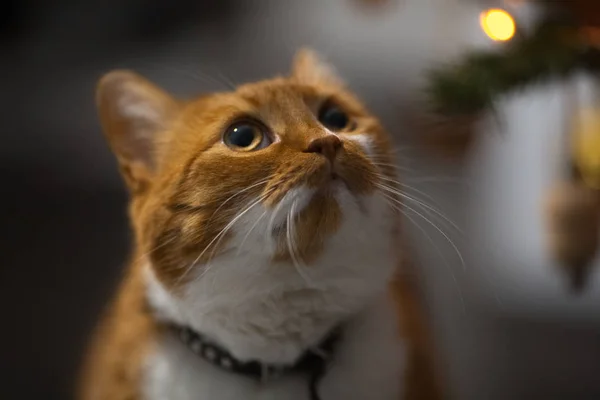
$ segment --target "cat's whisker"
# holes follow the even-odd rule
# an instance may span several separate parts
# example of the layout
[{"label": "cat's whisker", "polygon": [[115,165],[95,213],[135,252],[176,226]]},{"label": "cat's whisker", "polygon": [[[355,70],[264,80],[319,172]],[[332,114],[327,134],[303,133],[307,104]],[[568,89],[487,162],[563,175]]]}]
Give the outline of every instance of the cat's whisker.
[{"label": "cat's whisker", "polygon": [[374,162],[382,162],[389,163],[391,159],[395,159],[398,155],[398,153],[396,152],[388,152],[390,153],[382,154],[369,154],[368,158],[372,160]]},{"label": "cat's whisker", "polygon": [[435,201],[433,197],[425,192],[414,187],[397,181],[397,180],[386,177],[380,174],[376,177],[380,180],[396,185],[400,187],[405,188],[423,196],[433,202]]},{"label": "cat's whisker", "polygon": [[396,172],[402,171],[407,172],[411,172],[415,171],[405,166],[401,166],[391,163],[382,163],[371,161],[371,163],[375,166],[380,168],[381,169],[385,168],[389,168]]},{"label": "cat's whisker", "polygon": [[170,239],[166,240],[159,245],[158,245],[144,253],[134,260],[133,263],[136,264],[143,260],[144,259],[155,251],[175,241],[176,237],[171,237]]},{"label": "cat's whisker", "polygon": [[398,205],[407,209],[414,213],[420,217],[438,231],[452,247],[456,253],[461,263],[463,270],[466,270],[466,264],[462,255],[462,254],[456,245],[448,235],[439,227],[432,221],[424,215],[418,211],[404,203],[401,202],[397,199],[389,195],[384,192],[382,195]]},{"label": "cat's whisker", "polygon": [[[462,233],[461,229],[452,221],[441,212],[431,205],[422,200],[417,198],[413,195],[409,196],[408,194],[400,192],[398,188],[399,187],[412,191],[426,198],[431,202],[435,202],[432,196],[412,186],[398,181],[390,177],[376,171],[375,175],[375,179],[386,183],[378,183],[386,187],[380,187],[381,190],[389,191],[394,191],[394,194],[407,199],[415,203],[429,215],[433,217],[440,217],[443,221],[442,223],[446,222],[459,232]],[[373,173],[370,169],[360,166],[356,167],[366,172]],[[385,164],[393,167],[395,166],[392,164]]]},{"label": "cat's whisker", "polygon": [[412,178],[411,182],[418,183],[426,183],[430,182],[435,183],[449,183],[466,184],[467,182],[463,179],[452,177],[448,177],[440,176],[438,177],[424,177],[413,179]]},{"label": "cat's whisker", "polygon": [[239,246],[237,251],[236,256],[239,256],[242,250],[245,243],[252,232],[263,218],[265,217],[268,211],[266,209],[256,220],[245,235]]},{"label": "cat's whisker", "polygon": [[314,286],[310,278],[304,273],[297,256],[295,252],[295,246],[293,238],[295,234],[295,230],[293,224],[293,220],[295,217],[295,208],[298,200],[294,200],[291,205],[290,209],[288,212],[287,217],[286,238],[288,250],[294,267],[300,276],[310,288]]},{"label": "cat's whisker", "polygon": [[372,165],[389,167],[393,169],[402,169],[402,166],[399,165],[392,162],[390,162],[390,157],[381,157],[380,159],[373,157],[368,157],[372,160],[369,160],[374,164]]},{"label": "cat's whisker", "polygon": [[[458,178],[447,176],[425,176],[415,177],[405,176],[402,180],[408,180],[411,182],[418,183],[433,182],[435,183],[440,182],[444,182],[464,184],[466,180]],[[374,166],[382,167],[391,168],[397,171],[403,171],[413,175],[421,172],[417,170],[405,165],[400,165],[392,163],[386,162],[378,162],[381,160],[387,161],[385,156],[381,156],[379,160],[377,155],[373,156],[370,156],[371,162]]]},{"label": "cat's whisker", "polygon": [[[213,218],[222,207],[229,201],[237,196],[246,192],[258,186],[267,182],[271,179],[273,175],[272,175],[235,193],[224,201],[211,215],[209,219],[206,223],[207,225],[211,222]],[[239,215],[230,222],[231,226],[229,224],[214,238],[211,241],[199,256],[193,261],[189,267],[188,266],[182,277],[186,276],[191,268],[195,265],[216,239],[218,241],[215,245],[215,249],[220,242],[219,237],[223,237],[226,233],[226,232],[241,215]],[[257,202],[263,201],[268,194],[263,194],[258,200]],[[248,209],[243,211],[244,213],[250,210]],[[206,272],[209,268],[208,266],[205,269]],[[211,254],[211,260],[213,255],[214,251]]]},{"label": "cat's whisker", "polygon": [[422,226],[415,221],[410,215],[401,208],[394,204],[390,203],[390,205],[405,216],[416,227],[420,230],[422,234],[426,237],[442,260],[442,261],[450,272],[452,278],[455,285],[462,305],[463,313],[466,313],[466,307],[463,294],[457,279],[454,271],[452,267],[438,246],[433,239]]},{"label": "cat's whisker", "polygon": [[462,234],[463,233],[450,222],[447,222],[445,218],[439,216],[440,213],[433,212],[428,209],[425,205],[422,205],[420,201],[410,196],[404,195],[404,196],[393,193],[391,191],[379,188],[389,194],[393,194],[398,202],[405,204],[400,199],[402,198],[413,203],[417,207],[423,211],[427,216],[438,223],[445,228],[453,228],[458,232]]},{"label": "cat's whisker", "polygon": [[[435,204],[433,197],[424,192],[417,189],[411,186],[402,183],[394,179],[385,176],[381,174],[376,174],[376,178],[382,181],[388,182],[391,185],[385,185],[387,188],[379,187],[380,190],[383,190],[389,193],[391,189],[395,191],[392,193],[396,196],[406,198],[414,202],[428,214],[429,216],[438,218],[438,215],[435,213],[432,214],[425,206],[432,207],[426,203],[421,199],[401,192],[397,187],[401,187],[406,189],[411,190],[423,196],[428,199]],[[377,186],[382,183],[380,182],[375,184]],[[441,223],[445,223],[443,217]]]},{"label": "cat's whisker", "polygon": [[[399,190],[398,187],[410,190],[434,202],[433,197],[426,193],[412,186],[398,181],[379,172],[375,172],[375,178],[381,182],[376,184],[380,189],[413,202],[431,217],[441,218],[443,224],[448,223],[453,228],[463,235],[463,231],[456,224],[440,211],[436,208],[422,200],[417,198],[413,195],[409,195]],[[371,163],[374,165],[383,165],[394,169],[398,167],[394,164],[388,163]],[[357,166],[357,168],[370,173],[374,173],[371,170],[362,166]]]},{"label": "cat's whisker", "polygon": [[229,77],[225,75],[221,70],[217,71],[216,72],[219,77],[230,89],[234,91],[237,90],[238,85]]},{"label": "cat's whisker", "polygon": [[455,229],[460,233],[463,234],[463,232],[458,226],[458,225],[451,220],[441,212],[435,208],[423,202],[396,189],[384,184],[378,183],[377,185],[380,189],[401,197],[408,200],[413,202],[425,209],[430,211],[434,213],[445,221],[449,223]]},{"label": "cat's whisker", "polygon": [[[271,192],[267,192],[262,194],[258,199],[251,204],[237,216],[234,220],[238,219],[246,213],[248,212],[254,207],[265,200],[269,196]],[[227,232],[223,232],[220,239],[216,242],[210,255],[207,261],[207,266],[211,262],[214,257],[214,253],[219,246],[221,241]],[[233,220],[228,230],[232,228],[235,223]]]},{"label": "cat's whisker", "polygon": [[400,175],[401,172],[403,175],[408,174],[412,174],[418,171],[407,166],[401,165],[396,164],[398,163],[391,162],[387,162],[389,160],[384,159],[385,162],[379,162],[371,157],[370,158],[370,163],[378,169],[381,170],[385,170],[387,169],[393,171],[394,174]]},{"label": "cat's whisker", "polygon": [[265,198],[265,194],[254,201],[227,224],[208,244],[205,248],[196,258],[184,272],[180,278],[179,277],[178,284],[185,277],[202,257],[211,246],[222,238],[236,222],[255,206],[261,202]]},{"label": "cat's whisker", "polygon": [[[211,84],[215,85],[220,88],[224,87],[231,90],[235,90],[236,88],[230,80],[225,80],[221,73],[220,80],[205,71],[200,70],[197,65],[185,65],[183,64],[179,67],[153,64],[150,68],[181,75],[199,82]],[[146,58],[144,61],[147,62]]]},{"label": "cat's whisker", "polygon": [[182,203],[166,203],[164,206],[174,213],[193,213],[198,211],[202,211],[211,207],[218,204],[217,209],[212,212],[210,217],[206,223],[209,224],[217,213],[223,206],[234,198],[260,185],[268,182],[274,175],[274,174],[258,182],[235,193],[225,200],[224,201],[216,200],[207,202],[197,205],[188,204]]},{"label": "cat's whisker", "polygon": [[401,187],[412,191],[420,195],[429,200],[434,204],[436,203],[436,202],[433,196],[427,193],[426,192],[415,187],[414,186],[403,183],[395,182],[397,184]]},{"label": "cat's whisker", "polygon": [[270,175],[270,176],[255,183],[235,193],[222,202],[212,214],[210,219],[208,220],[207,224],[211,221],[213,216],[217,214],[222,208],[226,204],[234,198],[244,193],[245,193],[254,188],[268,182],[274,175]]},{"label": "cat's whisker", "polygon": [[268,224],[267,225],[267,237],[271,238],[270,242],[271,244],[271,252],[276,251],[277,247],[277,244],[273,238],[273,231],[275,220],[277,217],[278,212],[280,211],[283,205],[283,201],[280,201],[275,207],[273,210],[271,217]]},{"label": "cat's whisker", "polygon": [[226,82],[218,79],[204,72],[199,70],[191,71],[186,71],[184,70],[179,72],[181,72],[194,79],[201,82],[206,83],[216,84],[218,86],[223,86],[229,89],[234,89]]},{"label": "cat's whisker", "polygon": [[[257,219],[246,234],[238,248],[237,254],[239,254],[245,242],[254,228],[255,228],[259,221],[265,216],[268,211],[266,209]],[[274,189],[272,189],[259,196],[258,200],[249,206],[246,210],[242,211],[244,214],[259,203],[264,201],[269,196],[273,193]],[[213,247],[213,250],[207,262],[207,266],[204,268],[207,269],[210,267],[210,262],[214,257],[214,252],[219,245],[220,241],[224,236],[227,233],[225,232]],[[230,228],[234,225],[232,224]]]}]

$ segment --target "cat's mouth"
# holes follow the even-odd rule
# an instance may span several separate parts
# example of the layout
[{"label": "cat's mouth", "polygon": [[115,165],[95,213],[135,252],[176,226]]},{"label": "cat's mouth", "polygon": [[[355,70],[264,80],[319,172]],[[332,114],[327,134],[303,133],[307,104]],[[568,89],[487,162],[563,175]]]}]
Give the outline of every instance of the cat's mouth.
[{"label": "cat's mouth", "polygon": [[330,178],[330,182],[327,183],[332,184],[340,184],[340,183],[346,186],[347,189],[348,187],[346,180],[342,177],[342,176],[335,172],[332,172]]},{"label": "cat's mouth", "polygon": [[[322,204],[319,198],[335,199],[344,192],[353,195],[347,181],[341,174],[332,171],[326,175],[319,186],[311,189],[305,188],[299,192],[291,193],[282,200],[282,204],[276,212],[276,217],[272,226],[272,234],[276,236],[287,230],[288,222],[297,218],[309,207],[314,206],[313,201]],[[327,210],[322,211],[327,213]]]},{"label": "cat's mouth", "polygon": [[354,186],[356,179],[353,174],[342,165],[330,164],[310,176],[305,177],[300,183],[296,183],[292,189],[288,189],[286,194],[272,208],[273,216],[270,224],[273,235],[277,235],[286,230],[290,220],[294,222],[297,218],[305,218],[301,215],[306,213],[308,208],[317,208],[319,214],[327,214],[331,207],[337,209],[342,203],[346,204],[348,200],[360,203],[359,192],[356,192]]},{"label": "cat's mouth", "polygon": [[327,196],[334,196],[338,195],[342,191],[347,191],[351,192],[348,182],[343,176],[335,171],[333,170],[325,176],[321,184],[317,189],[316,193]]}]

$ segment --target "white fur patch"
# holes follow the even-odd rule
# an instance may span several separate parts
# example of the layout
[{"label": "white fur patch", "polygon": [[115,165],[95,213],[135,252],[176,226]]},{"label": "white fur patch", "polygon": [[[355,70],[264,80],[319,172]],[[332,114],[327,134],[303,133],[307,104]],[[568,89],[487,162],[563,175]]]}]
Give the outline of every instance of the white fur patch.
[{"label": "white fur patch", "polygon": [[345,134],[341,134],[345,139],[353,141],[361,146],[364,151],[371,160],[374,156],[374,150],[372,140],[367,134],[355,134],[351,135]]},{"label": "white fur patch", "polygon": [[305,208],[309,203],[315,191],[314,189],[302,186],[300,187],[294,188],[287,192],[285,196],[280,201],[271,212],[270,221],[271,226],[273,227],[282,225],[286,219],[288,211],[291,211],[292,205],[294,206],[294,214],[297,214]]},{"label": "white fur patch", "polygon": [[171,321],[181,323],[185,323],[185,320],[179,311],[177,302],[173,301],[173,297],[158,279],[150,265],[146,264],[144,268],[144,272],[146,283],[146,288],[148,301],[152,309],[156,312],[155,317],[162,321]]},{"label": "white fur patch", "polygon": [[[384,198],[378,194],[360,199],[365,211],[360,209],[355,198],[346,190],[340,190],[336,197],[342,209],[343,221],[339,231],[329,239],[321,256],[311,266],[284,264],[274,265],[271,260],[270,222],[273,211],[258,205],[246,213],[233,227],[233,239],[228,242],[229,249],[207,265],[196,268],[196,275],[179,297],[169,293],[150,271],[147,275],[150,301],[165,316],[189,325],[221,344],[240,360],[253,359],[271,363],[291,363],[309,347],[315,345],[337,324],[347,322],[344,339],[333,367],[322,384],[323,399],[368,399],[377,391],[377,398],[383,400],[399,399],[399,386],[403,356],[396,329],[396,314],[385,294],[396,265],[391,232],[394,219]],[[289,377],[262,387],[245,378],[222,372],[200,360],[177,342],[166,339],[150,357],[146,390],[147,398],[181,400],[204,398],[219,400],[250,400],[254,399],[307,400],[307,383],[305,377]],[[312,195],[306,189],[298,188],[277,210],[285,215]]]}]

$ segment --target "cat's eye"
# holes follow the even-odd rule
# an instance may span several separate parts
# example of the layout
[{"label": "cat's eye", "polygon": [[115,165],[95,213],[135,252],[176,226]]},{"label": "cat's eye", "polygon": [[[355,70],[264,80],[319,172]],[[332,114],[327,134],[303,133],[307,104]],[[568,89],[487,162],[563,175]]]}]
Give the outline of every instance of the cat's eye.
[{"label": "cat's eye", "polygon": [[342,110],[341,108],[334,104],[326,103],[319,112],[318,117],[319,122],[329,129],[333,131],[341,131],[350,127],[351,126],[351,122],[350,118],[347,113]]},{"label": "cat's eye", "polygon": [[230,148],[237,151],[242,151],[247,152],[262,149],[270,145],[272,141],[266,131],[266,128],[257,122],[253,121],[240,121],[230,126],[225,132],[223,136],[223,142]]}]

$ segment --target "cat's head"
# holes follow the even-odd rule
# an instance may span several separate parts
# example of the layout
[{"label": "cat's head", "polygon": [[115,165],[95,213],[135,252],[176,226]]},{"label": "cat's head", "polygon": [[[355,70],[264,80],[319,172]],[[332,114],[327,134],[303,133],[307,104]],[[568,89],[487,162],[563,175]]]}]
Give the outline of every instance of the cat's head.
[{"label": "cat's head", "polygon": [[[156,276],[165,286],[173,290],[201,277],[208,268],[237,268],[238,272],[258,267],[281,274],[296,274],[295,267],[302,265],[304,269],[321,268],[319,261],[345,223],[353,222],[353,233],[357,238],[379,211],[373,207],[391,208],[386,199],[393,199],[394,173],[389,139],[378,122],[347,89],[331,68],[308,49],[297,54],[290,75],[240,86],[235,91],[215,93],[190,100],[178,100],[132,72],[116,71],[108,74],[100,81],[97,98],[103,128],[131,193],[131,216],[140,255],[146,254]],[[365,246],[370,246],[369,240],[381,240],[366,236]],[[375,196],[383,201],[372,203]],[[348,246],[357,246],[351,239]]]}]

